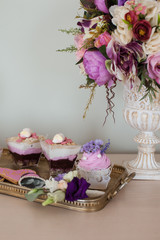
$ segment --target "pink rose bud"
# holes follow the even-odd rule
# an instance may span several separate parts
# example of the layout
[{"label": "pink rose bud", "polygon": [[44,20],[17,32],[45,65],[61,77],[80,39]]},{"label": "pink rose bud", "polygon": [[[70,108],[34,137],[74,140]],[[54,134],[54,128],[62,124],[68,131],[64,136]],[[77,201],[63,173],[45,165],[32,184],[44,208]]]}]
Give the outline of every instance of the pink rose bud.
[{"label": "pink rose bud", "polygon": [[98,48],[99,48],[104,45],[107,46],[111,39],[111,35],[107,32],[105,32],[103,33],[97,37],[94,43],[95,47]]}]

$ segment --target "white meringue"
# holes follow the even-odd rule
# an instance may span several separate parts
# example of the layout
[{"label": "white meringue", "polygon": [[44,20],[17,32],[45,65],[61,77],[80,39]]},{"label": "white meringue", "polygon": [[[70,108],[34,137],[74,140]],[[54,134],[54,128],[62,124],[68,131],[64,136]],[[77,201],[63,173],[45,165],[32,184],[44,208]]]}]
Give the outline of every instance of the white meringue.
[{"label": "white meringue", "polygon": [[24,128],[20,133],[20,137],[24,138],[28,138],[31,137],[32,133],[32,130],[29,128]]},{"label": "white meringue", "polygon": [[56,134],[53,138],[52,142],[55,143],[62,143],[64,141],[65,137],[62,133],[57,133],[59,134]]}]

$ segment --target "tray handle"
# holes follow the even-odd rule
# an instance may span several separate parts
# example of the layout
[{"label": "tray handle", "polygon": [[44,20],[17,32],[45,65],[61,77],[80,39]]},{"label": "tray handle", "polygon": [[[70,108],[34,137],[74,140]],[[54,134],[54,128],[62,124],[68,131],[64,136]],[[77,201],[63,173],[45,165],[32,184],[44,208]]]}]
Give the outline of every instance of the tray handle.
[{"label": "tray handle", "polygon": [[109,200],[110,200],[115,196],[116,196],[119,191],[132,180],[135,176],[136,175],[134,171],[133,173],[132,173],[125,178],[126,179],[121,180],[120,184],[116,190],[112,193],[109,193],[108,197],[106,198]]}]

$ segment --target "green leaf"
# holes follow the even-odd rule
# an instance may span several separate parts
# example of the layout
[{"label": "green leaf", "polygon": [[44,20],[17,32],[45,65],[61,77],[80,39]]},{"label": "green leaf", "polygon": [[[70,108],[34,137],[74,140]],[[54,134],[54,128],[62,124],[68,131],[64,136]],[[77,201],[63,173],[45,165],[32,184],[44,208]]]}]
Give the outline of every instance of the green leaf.
[{"label": "green leaf", "polygon": [[141,20],[145,19],[145,15],[141,13],[138,15],[139,19],[140,20]]},{"label": "green leaf", "polygon": [[113,61],[109,60],[106,60],[105,63],[106,69],[109,70],[110,70],[111,62]]},{"label": "green leaf", "polygon": [[95,82],[94,80],[89,78],[88,76],[86,80],[87,80],[87,85],[89,85]]},{"label": "green leaf", "polygon": [[148,95],[151,103],[152,101],[153,103],[153,98],[150,92]]},{"label": "green leaf", "polygon": [[77,65],[83,62],[83,57],[75,64]]},{"label": "green leaf", "polygon": [[155,89],[151,88],[152,96],[153,94],[154,98],[156,98]]},{"label": "green leaf", "polygon": [[25,194],[26,199],[31,202],[33,201],[37,198],[39,198],[37,197],[41,195],[45,193],[44,192],[42,189],[34,189],[29,192],[30,193]]},{"label": "green leaf", "polygon": [[160,14],[158,14],[158,26],[160,23]]},{"label": "green leaf", "polygon": [[129,30],[132,29],[132,25],[129,25],[128,28]]},{"label": "green leaf", "polygon": [[126,20],[122,19],[123,22],[128,25],[128,27],[132,28],[133,27],[131,23]]},{"label": "green leaf", "polygon": [[138,92],[140,91],[144,83],[144,79],[142,79],[139,87]]},{"label": "green leaf", "polygon": [[140,100],[140,101],[144,99],[148,96],[148,91]]},{"label": "green leaf", "polygon": [[104,45],[100,47],[99,50],[106,59],[109,59],[106,52],[106,46]]},{"label": "green leaf", "polygon": [[94,3],[94,0],[80,0],[81,4],[87,9],[95,9],[96,7]]}]

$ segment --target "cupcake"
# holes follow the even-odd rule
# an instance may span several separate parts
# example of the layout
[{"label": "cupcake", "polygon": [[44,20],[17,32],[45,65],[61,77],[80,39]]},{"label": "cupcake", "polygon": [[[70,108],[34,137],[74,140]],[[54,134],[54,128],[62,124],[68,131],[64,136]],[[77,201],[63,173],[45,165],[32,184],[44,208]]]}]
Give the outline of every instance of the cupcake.
[{"label": "cupcake", "polygon": [[45,138],[42,136],[37,136],[37,134],[32,132],[32,130],[28,128],[24,128],[18,135],[18,136],[8,138],[7,141],[8,148],[10,151],[14,159],[16,164],[20,167],[36,166],[37,165],[42,151],[40,143],[40,140],[42,140]]},{"label": "cupcake", "polygon": [[110,180],[111,167],[111,163],[110,160],[105,153],[108,148],[110,144],[110,142],[109,142],[104,145],[103,141],[98,139],[94,141],[91,141],[83,145],[81,149],[81,152],[83,152],[83,156],[82,157],[77,165],[77,168],[79,176],[85,178],[88,183],[90,183],[90,188],[94,189],[98,189],[105,190],[107,187]]},{"label": "cupcake", "polygon": [[61,133],[59,133],[54,136],[52,140],[50,139],[45,139],[47,140],[41,142],[42,151],[48,161],[50,169],[50,175],[55,176],[60,173],[66,172],[70,171],[73,167],[76,159],[81,147],[82,146],[78,145],[71,140],[66,137]]}]

